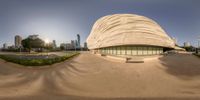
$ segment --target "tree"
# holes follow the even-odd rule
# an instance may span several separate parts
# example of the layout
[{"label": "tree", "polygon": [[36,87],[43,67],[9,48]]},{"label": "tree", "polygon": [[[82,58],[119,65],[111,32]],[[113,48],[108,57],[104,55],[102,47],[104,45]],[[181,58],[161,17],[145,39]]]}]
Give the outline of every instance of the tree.
[{"label": "tree", "polygon": [[51,51],[52,49],[53,51],[53,43],[48,43],[46,44],[45,44],[44,48]]},{"label": "tree", "polygon": [[29,50],[30,53],[31,47],[30,40],[31,42],[30,38],[25,38],[27,39],[22,40],[22,45],[24,48]]},{"label": "tree", "polygon": [[60,48],[62,50],[66,49],[65,48],[65,47],[61,45]]},{"label": "tree", "polygon": [[44,46],[45,42],[39,38],[35,39],[27,38],[23,40],[22,41],[22,45],[24,48],[29,50],[29,52],[30,52],[32,48],[44,48]]},{"label": "tree", "polygon": [[196,48],[192,46],[187,46],[189,47],[182,47],[185,48],[186,51],[190,52],[194,52]]}]

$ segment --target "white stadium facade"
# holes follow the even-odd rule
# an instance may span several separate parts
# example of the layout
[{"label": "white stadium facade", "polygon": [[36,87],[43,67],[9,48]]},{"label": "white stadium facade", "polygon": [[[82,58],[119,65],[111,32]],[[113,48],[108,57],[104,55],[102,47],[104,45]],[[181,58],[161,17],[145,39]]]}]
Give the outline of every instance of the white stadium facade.
[{"label": "white stadium facade", "polygon": [[102,54],[109,55],[130,56],[151,55],[156,55],[161,54],[165,51],[172,49],[176,46],[174,42],[166,33],[161,27],[161,26],[151,19],[148,18],[143,16],[132,14],[113,14],[115,15],[110,15],[103,17],[98,20],[97,20],[92,29],[90,34],[87,39],[87,43],[88,47],[92,52]]}]

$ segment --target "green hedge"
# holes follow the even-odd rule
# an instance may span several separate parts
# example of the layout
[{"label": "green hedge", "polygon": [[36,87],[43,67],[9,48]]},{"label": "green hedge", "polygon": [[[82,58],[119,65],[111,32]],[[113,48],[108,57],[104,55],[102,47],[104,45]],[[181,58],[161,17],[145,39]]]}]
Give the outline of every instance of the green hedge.
[{"label": "green hedge", "polygon": [[13,57],[6,55],[0,55],[0,58],[5,60],[6,61],[15,63],[27,66],[40,66],[47,65],[51,65],[55,63],[61,62],[66,60],[79,54],[80,53],[73,53],[60,57],[51,58],[45,59],[22,59],[14,57]]}]

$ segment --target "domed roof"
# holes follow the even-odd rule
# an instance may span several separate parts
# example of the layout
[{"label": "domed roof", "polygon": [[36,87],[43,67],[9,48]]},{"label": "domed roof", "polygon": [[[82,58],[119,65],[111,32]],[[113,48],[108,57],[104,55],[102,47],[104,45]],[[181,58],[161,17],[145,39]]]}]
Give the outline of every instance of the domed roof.
[{"label": "domed roof", "polygon": [[148,45],[164,47],[170,48],[174,48],[174,43],[173,41],[160,26],[154,21],[146,17],[138,15],[132,14],[113,14],[115,15],[110,15],[103,17],[96,21],[96,23],[94,25],[88,38],[87,37],[88,48],[91,49],[106,47],[112,46],[127,45]]}]

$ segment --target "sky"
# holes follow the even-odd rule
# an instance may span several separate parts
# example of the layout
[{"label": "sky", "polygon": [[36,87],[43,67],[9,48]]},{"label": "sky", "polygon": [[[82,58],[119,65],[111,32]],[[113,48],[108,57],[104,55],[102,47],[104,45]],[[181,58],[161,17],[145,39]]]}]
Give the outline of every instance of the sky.
[{"label": "sky", "polygon": [[78,33],[81,37],[81,46],[85,42],[96,20],[104,16],[114,14],[123,14],[125,13],[142,15],[150,18],[157,22],[166,31],[169,36],[177,39],[179,45],[183,45],[184,42],[190,42],[192,45],[197,46],[197,40],[200,35],[200,0],[0,0],[0,48],[5,43],[12,45],[14,44],[14,36],[19,35],[25,38],[29,35],[37,34],[43,39],[56,40],[57,44],[70,42],[71,40],[75,40]]}]

